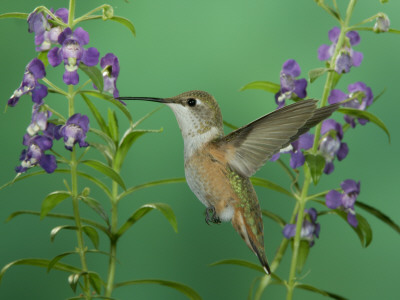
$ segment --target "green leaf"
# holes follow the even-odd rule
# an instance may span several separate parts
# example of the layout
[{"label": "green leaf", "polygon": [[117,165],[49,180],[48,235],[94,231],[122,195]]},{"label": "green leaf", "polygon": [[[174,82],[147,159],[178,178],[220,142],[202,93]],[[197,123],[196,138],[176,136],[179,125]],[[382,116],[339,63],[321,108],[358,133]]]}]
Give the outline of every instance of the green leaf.
[{"label": "green leaf", "polygon": [[276,223],[282,227],[284,227],[286,224],[285,220],[281,217],[267,210],[262,210],[263,217],[264,216],[265,216],[271,219],[276,222]]},{"label": "green leaf", "polygon": [[184,178],[174,178],[170,179],[167,179],[154,181],[135,186],[128,189],[124,192],[119,195],[118,197],[118,201],[132,193],[138,190],[155,186],[165,184],[175,183],[179,183],[186,182],[186,179]]},{"label": "green leaf", "polygon": [[50,51],[41,51],[38,55],[38,59],[42,61],[45,67],[47,67],[49,63],[48,58],[48,52]]},{"label": "green leaf", "polygon": [[136,33],[135,28],[131,21],[123,17],[117,16],[113,16],[110,20],[117,22],[123,25],[129,29],[132,33],[135,37],[136,35]]},{"label": "green leaf", "polygon": [[109,189],[103,182],[89,174],[79,171],[77,172],[78,176],[85,178],[91,181],[104,191],[107,196],[111,199],[112,199],[112,195],[110,190]]},{"label": "green leaf", "polygon": [[95,228],[86,225],[82,227],[83,232],[87,235],[93,244],[96,249],[98,249],[99,245],[99,236]]},{"label": "green leaf", "polygon": [[301,240],[300,243],[300,247],[299,247],[297,263],[296,268],[297,273],[301,273],[302,270],[306,262],[309,252],[309,247],[310,249],[309,242],[305,240]]},{"label": "green leaf", "polygon": [[388,225],[397,232],[400,233],[400,226],[397,224],[385,214],[380,211],[377,209],[367,204],[357,201],[356,201],[355,205],[363,209],[376,217]]},{"label": "green leaf", "polygon": [[81,94],[82,97],[92,113],[96,120],[102,131],[110,136],[109,129],[104,119],[100,113],[97,108],[85,94]]},{"label": "green leaf", "polygon": [[343,107],[336,110],[339,112],[348,115],[358,118],[366,119],[370,121],[375,124],[383,130],[387,135],[390,143],[391,140],[389,131],[385,125],[378,117],[371,113],[367,111],[360,110],[352,108],[343,108]]},{"label": "green leaf", "polygon": [[176,218],[173,211],[170,206],[164,203],[154,203],[150,204],[146,204],[141,207],[133,213],[131,217],[124,223],[118,231],[116,235],[121,236],[133,225],[148,213],[153,210],[156,209],[160,211],[165,217],[169,222],[175,231],[176,233],[177,231],[177,223]]},{"label": "green leaf", "polygon": [[[20,259],[12,262],[3,267],[1,271],[0,272],[0,283],[6,271],[11,267],[17,265],[28,265],[42,267],[47,268],[49,264],[50,261],[46,259],[28,258],[24,259]],[[55,263],[53,267],[54,269],[67,272],[78,272],[81,270],[80,269],[73,266],[61,263]]]},{"label": "green leaf", "polygon": [[85,94],[91,96],[97,97],[99,99],[105,100],[111,103],[121,110],[122,114],[123,112],[127,118],[130,122],[132,125],[133,123],[132,117],[128,109],[120,102],[112,97],[108,95],[103,94],[98,91],[86,90],[83,91],[80,91],[79,94]]},{"label": "green leaf", "polygon": [[161,105],[152,111],[148,113],[137,121],[132,125],[132,129],[136,128],[139,125],[144,121],[154,114],[155,113],[161,109],[165,107],[165,105]]},{"label": "green leaf", "polygon": [[109,107],[108,112],[108,124],[109,128],[110,136],[114,141],[116,143],[118,143],[119,138],[118,121],[116,116],[115,111],[112,111]]},{"label": "green leaf", "polygon": [[114,181],[118,183],[125,191],[126,187],[123,180],[118,173],[108,166],[103,163],[99,161],[93,160],[86,160],[81,162],[82,163],[100,172],[109,177]]},{"label": "green leaf", "polygon": [[73,251],[69,251],[71,252],[66,252],[58,255],[53,258],[53,259],[49,261],[47,268],[47,272],[49,272],[54,266],[54,265],[58,263],[58,261],[65,257],[70,255],[73,254],[77,254],[77,252]]},{"label": "green leaf", "polygon": [[101,288],[104,284],[101,278],[98,273],[90,271],[91,272],[88,272],[89,279],[90,283],[94,289],[98,294],[101,294]]},{"label": "green leaf", "polygon": [[89,197],[83,197],[81,198],[82,202],[83,202],[95,211],[107,224],[108,225],[110,225],[108,216],[106,212],[102,206],[98,201],[93,198]]},{"label": "green leaf", "polygon": [[311,175],[314,184],[316,186],[319,181],[325,166],[325,161],[324,157],[318,154],[316,155],[310,154],[306,154],[305,159]]},{"label": "green leaf", "polygon": [[261,178],[255,177],[250,178],[251,181],[254,185],[264,187],[278,192],[289,196],[293,198],[294,198],[294,195],[289,191],[279,185],[272,182],[268,180]]},{"label": "green leaf", "polygon": [[53,228],[50,233],[50,238],[51,242],[53,242],[56,236],[60,231],[64,229],[69,230],[77,230],[77,227],[72,225],[61,225]]},{"label": "green leaf", "polygon": [[358,227],[362,232],[365,238],[365,247],[368,247],[370,244],[372,240],[372,230],[367,220],[361,215],[357,213],[356,216],[356,217],[358,221]]},{"label": "green leaf", "polygon": [[80,63],[79,66],[80,69],[85,72],[87,76],[91,79],[93,83],[101,93],[103,92],[104,84],[102,72],[95,66],[88,66],[82,63]]},{"label": "green leaf", "polygon": [[56,206],[64,200],[71,196],[69,192],[65,191],[56,191],[52,193],[51,193],[43,200],[41,209],[41,213],[40,218],[42,219]]},{"label": "green leaf", "polygon": [[12,13],[8,13],[2,14],[0,15],[0,19],[11,18],[23,19],[27,20],[28,16],[28,14],[27,13],[13,12]]},{"label": "green leaf", "polygon": [[330,70],[327,68],[318,68],[310,70],[308,74],[310,83],[312,83],[318,78],[326,73],[326,72]]},{"label": "green leaf", "polygon": [[329,297],[334,299],[341,300],[347,300],[347,298],[345,298],[336,294],[321,290],[313,286],[304,284],[297,284],[296,287],[302,289],[307,290],[312,292],[321,294],[321,295]]},{"label": "green leaf", "polygon": [[250,89],[257,89],[262,90],[276,94],[280,89],[280,85],[278,84],[267,81],[255,81],[246,85],[239,90],[242,91]]},{"label": "green leaf", "polygon": [[115,154],[116,148],[116,146],[113,140],[108,134],[109,133],[105,133],[102,131],[94,128],[90,128],[89,131],[92,132],[102,138],[107,144],[106,146],[108,147],[108,151],[112,156],[112,158]]},{"label": "green leaf", "polygon": [[339,74],[335,71],[333,70],[331,71],[333,74],[333,76],[331,89],[334,89],[340,80],[342,76],[342,72],[341,74]]},{"label": "green leaf", "polygon": [[143,279],[139,280],[133,280],[119,283],[115,284],[116,288],[124,286],[142,284],[157,284],[169,287],[174,289],[186,295],[189,299],[196,300],[200,300],[202,299],[198,293],[194,290],[188,286],[185,285],[177,282],[164,280],[156,279]]}]

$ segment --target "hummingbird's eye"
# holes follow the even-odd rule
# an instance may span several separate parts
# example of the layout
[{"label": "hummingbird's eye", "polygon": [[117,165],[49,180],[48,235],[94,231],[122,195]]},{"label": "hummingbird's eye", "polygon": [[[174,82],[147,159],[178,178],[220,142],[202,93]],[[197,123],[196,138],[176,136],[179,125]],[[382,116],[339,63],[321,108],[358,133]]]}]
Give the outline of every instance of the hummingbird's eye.
[{"label": "hummingbird's eye", "polygon": [[195,101],[197,100],[193,98],[189,98],[187,101],[187,103],[190,107],[194,107],[195,106],[197,101]]}]

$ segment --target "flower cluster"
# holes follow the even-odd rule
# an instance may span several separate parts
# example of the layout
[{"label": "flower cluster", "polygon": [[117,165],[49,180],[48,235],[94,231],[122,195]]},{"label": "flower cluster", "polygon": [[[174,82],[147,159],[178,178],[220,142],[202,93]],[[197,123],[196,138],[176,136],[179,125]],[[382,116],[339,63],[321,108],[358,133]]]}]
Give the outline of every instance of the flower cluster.
[{"label": "flower cluster", "polygon": [[350,179],[345,180],[341,183],[341,187],[344,193],[339,192],[335,190],[330,190],[326,196],[326,204],[328,208],[334,209],[338,209],[342,210],[347,213],[347,220],[350,225],[354,227],[358,227],[358,223],[354,209],[354,205],[358,196],[360,192],[360,182],[356,182]]},{"label": "flower cluster", "polygon": [[[317,218],[317,211],[313,208],[303,210],[305,213],[305,218],[304,218],[301,230],[301,239],[309,241],[310,248],[314,245],[315,241],[315,237],[319,237],[320,228],[320,224],[316,222]],[[286,224],[282,232],[284,236],[288,239],[293,238],[296,233],[296,224]]]},{"label": "flower cluster", "polygon": [[[359,52],[353,50],[352,47],[360,43],[361,39],[359,35],[356,31],[350,31],[346,33],[348,41],[345,45],[340,51],[336,58],[335,65],[335,71],[340,74],[349,72],[352,66],[358,67],[361,63],[363,59],[363,53]],[[341,30],[337,27],[335,27],[328,32],[329,39],[333,44],[329,45],[324,44],[319,47],[318,52],[318,58],[323,61],[328,60],[333,56],[339,37]]]},{"label": "flower cluster", "polygon": [[285,100],[293,98],[293,94],[300,98],[305,98],[307,94],[306,90],[307,86],[307,80],[303,78],[301,79],[294,79],[300,75],[301,71],[299,64],[293,59],[289,59],[283,64],[282,69],[280,75],[280,88],[279,92],[275,94],[275,100],[279,109],[285,105]]}]

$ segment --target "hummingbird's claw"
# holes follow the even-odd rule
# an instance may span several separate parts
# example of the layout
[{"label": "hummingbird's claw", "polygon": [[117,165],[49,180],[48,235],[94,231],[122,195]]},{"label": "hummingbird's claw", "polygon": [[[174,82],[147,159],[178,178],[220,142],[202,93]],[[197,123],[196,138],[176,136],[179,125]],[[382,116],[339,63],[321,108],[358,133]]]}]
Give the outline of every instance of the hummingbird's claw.
[{"label": "hummingbird's claw", "polygon": [[211,224],[208,222],[211,222],[215,224],[220,224],[221,222],[220,218],[216,215],[215,207],[211,205],[212,206],[207,207],[205,212],[206,216],[205,221],[209,226]]}]

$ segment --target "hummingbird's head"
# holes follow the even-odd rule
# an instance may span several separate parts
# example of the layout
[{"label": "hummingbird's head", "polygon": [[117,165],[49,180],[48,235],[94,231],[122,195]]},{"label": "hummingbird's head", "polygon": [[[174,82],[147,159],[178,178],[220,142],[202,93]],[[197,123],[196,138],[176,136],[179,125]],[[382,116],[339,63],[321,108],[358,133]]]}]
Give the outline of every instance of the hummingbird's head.
[{"label": "hummingbird's head", "polygon": [[196,138],[202,136],[209,136],[213,138],[223,135],[223,123],[220,109],[214,97],[208,93],[203,91],[193,90],[195,91],[189,91],[170,98],[131,97],[119,97],[120,100],[143,100],[164,103],[172,109],[176,117],[184,139]]}]

